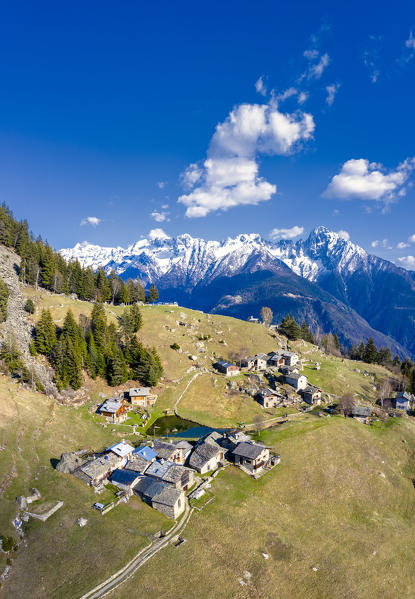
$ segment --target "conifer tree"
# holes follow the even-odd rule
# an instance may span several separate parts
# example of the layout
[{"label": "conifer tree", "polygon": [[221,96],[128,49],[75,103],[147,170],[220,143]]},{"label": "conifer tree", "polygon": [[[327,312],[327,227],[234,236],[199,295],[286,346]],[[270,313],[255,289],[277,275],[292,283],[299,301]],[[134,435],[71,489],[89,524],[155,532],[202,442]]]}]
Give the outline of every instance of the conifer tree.
[{"label": "conifer tree", "polygon": [[340,343],[336,331],[333,336],[333,339],[335,347],[338,350],[340,350]]},{"label": "conifer tree", "polygon": [[49,310],[42,310],[41,315],[36,327],[35,336],[35,348],[38,353],[47,355],[51,355],[53,348],[56,343],[56,329],[51,315]]},{"label": "conifer tree", "polygon": [[128,380],[128,371],[122,351],[118,350],[113,357],[109,359],[108,370],[108,382],[110,386],[116,386],[122,384]]},{"label": "conifer tree", "polygon": [[372,337],[370,337],[367,342],[364,351],[363,356],[363,360],[368,363],[374,363],[377,361],[378,353],[377,349],[375,345]]},{"label": "conifer tree", "polygon": [[159,298],[159,293],[157,288],[155,284],[153,283],[150,288],[148,294],[148,302],[151,303],[156,302]]}]

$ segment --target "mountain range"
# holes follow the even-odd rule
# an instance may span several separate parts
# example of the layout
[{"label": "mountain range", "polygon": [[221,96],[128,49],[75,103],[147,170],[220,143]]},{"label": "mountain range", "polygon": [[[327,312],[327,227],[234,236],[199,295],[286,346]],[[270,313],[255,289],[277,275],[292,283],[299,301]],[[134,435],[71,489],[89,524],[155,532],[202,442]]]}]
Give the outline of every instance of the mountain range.
[{"label": "mountain range", "polygon": [[102,247],[85,242],[76,244],[74,248],[60,250],[62,255],[67,261],[77,259],[81,264],[95,269],[102,267],[108,272],[113,269],[124,279],[139,278],[146,287],[154,282],[160,290],[162,300],[175,300],[188,307],[245,318],[252,314],[258,314],[262,306],[267,305],[273,310],[276,322],[289,311],[298,320],[305,319],[314,331],[336,331],[343,344],[349,345],[372,336],[378,346],[384,345],[403,355],[415,356],[415,274],[371,254],[335,232],[320,225],[312,231],[307,239],[294,242],[290,240],[269,241],[256,234],[243,234],[219,242],[194,238],[187,234],[172,238],[164,234],[141,240],[127,247]]}]

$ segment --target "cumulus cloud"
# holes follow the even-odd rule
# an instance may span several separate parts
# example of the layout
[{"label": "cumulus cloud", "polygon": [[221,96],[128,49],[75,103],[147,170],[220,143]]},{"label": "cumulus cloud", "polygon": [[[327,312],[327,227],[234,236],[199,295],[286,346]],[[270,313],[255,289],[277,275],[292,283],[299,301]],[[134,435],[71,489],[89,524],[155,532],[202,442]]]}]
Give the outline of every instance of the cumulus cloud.
[{"label": "cumulus cloud", "polygon": [[343,230],[340,230],[336,233],[338,234],[340,238],[344,239],[345,241],[349,241],[350,239],[350,235],[347,231]]},{"label": "cumulus cloud", "polygon": [[328,86],[326,86],[327,95],[326,99],[326,103],[330,106],[333,104],[335,96],[340,87],[340,83],[335,83],[337,84],[332,84]]},{"label": "cumulus cloud", "polygon": [[157,222],[164,222],[169,220],[168,215],[168,213],[169,212],[153,210],[155,211],[151,212],[151,217]]},{"label": "cumulus cloud", "polygon": [[264,85],[264,80],[263,76],[260,76],[256,82],[255,85],[256,92],[262,95],[262,96],[266,96],[267,92],[267,88],[265,84]]},{"label": "cumulus cloud", "polygon": [[413,243],[415,243],[415,234],[411,235],[408,239],[408,242]]},{"label": "cumulus cloud", "polygon": [[344,163],[339,174],[333,177],[323,195],[329,198],[373,200],[382,202],[386,205],[394,201],[397,197],[405,194],[405,186],[415,166],[415,158],[405,160],[394,170],[387,170],[381,164],[370,162],[365,159],[351,159]]},{"label": "cumulus cloud", "polygon": [[290,228],[280,228],[282,229],[274,228],[271,232],[270,237],[274,240],[285,239],[283,240],[292,239],[297,237],[303,233],[305,227],[296,225]]},{"label": "cumulus cloud", "polygon": [[93,216],[90,216],[83,218],[80,223],[81,226],[88,225],[92,225],[90,226],[96,227],[101,223],[101,219],[97,217]]},{"label": "cumulus cloud", "polygon": [[415,270],[415,256],[409,255],[407,256],[398,258],[398,260],[403,267],[408,269],[409,270]]},{"label": "cumulus cloud", "polygon": [[159,228],[156,228],[149,231],[148,237],[151,241],[158,240],[163,240],[171,238],[165,233],[163,229]]},{"label": "cumulus cloud", "polygon": [[399,242],[397,245],[397,249],[404,249],[410,247],[410,244],[406,242]]},{"label": "cumulus cloud", "polygon": [[276,185],[270,183],[258,174],[259,168],[257,161],[258,154],[277,155],[289,155],[300,149],[303,142],[312,138],[315,126],[312,115],[299,111],[292,113],[283,113],[278,108],[278,103],[273,99],[267,104],[242,104],[234,108],[225,120],[218,124],[210,143],[206,159],[202,165],[190,164],[182,175],[182,183],[191,191],[179,197],[178,201],[186,206],[186,217],[202,217],[213,211],[220,210],[224,211],[232,207],[243,205],[256,205],[261,202],[269,200],[276,192]]}]

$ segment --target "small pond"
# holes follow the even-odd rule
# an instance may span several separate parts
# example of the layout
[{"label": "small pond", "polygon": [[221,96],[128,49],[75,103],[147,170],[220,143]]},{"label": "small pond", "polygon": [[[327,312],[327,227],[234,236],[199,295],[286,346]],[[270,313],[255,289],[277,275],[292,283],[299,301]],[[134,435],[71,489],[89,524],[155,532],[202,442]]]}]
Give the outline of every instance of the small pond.
[{"label": "small pond", "polygon": [[154,435],[158,437],[162,436],[166,436],[197,439],[213,431],[222,432],[227,429],[216,429],[209,427],[200,425],[194,422],[175,416],[165,416],[156,420],[147,430],[148,435]]}]

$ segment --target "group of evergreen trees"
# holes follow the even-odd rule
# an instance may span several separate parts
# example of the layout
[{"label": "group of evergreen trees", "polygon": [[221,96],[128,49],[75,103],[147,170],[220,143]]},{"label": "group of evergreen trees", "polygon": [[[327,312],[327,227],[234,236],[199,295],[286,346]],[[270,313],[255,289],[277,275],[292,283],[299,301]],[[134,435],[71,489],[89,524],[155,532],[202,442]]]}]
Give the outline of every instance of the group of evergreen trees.
[{"label": "group of evergreen trees", "polygon": [[35,241],[29,232],[27,221],[17,221],[8,207],[3,204],[0,208],[0,243],[12,249],[21,256],[20,279],[24,282],[36,287],[40,286],[57,293],[75,293],[81,300],[109,302],[121,304],[130,304],[138,302],[153,302],[158,300],[158,291],[154,284],[150,289],[147,297],[142,284],[129,279],[126,283],[113,271],[107,276],[104,270],[99,268],[95,274],[91,267],[83,268],[77,259],[67,263],[61,255],[55,251],[39,237]]},{"label": "group of evergreen trees", "polygon": [[31,349],[33,354],[39,353],[47,356],[55,370],[57,387],[61,389],[69,386],[77,390],[82,384],[82,372],[84,368],[93,379],[99,376],[105,377],[109,385],[114,386],[120,385],[130,379],[140,380],[143,385],[155,386],[163,372],[159,356],[155,349],[149,350],[138,341],[136,334],[142,325],[142,316],[137,304],[126,308],[120,318],[118,327],[108,322],[104,306],[101,302],[95,302],[90,319],[82,314],[77,323],[71,311],[68,310],[61,330],[57,329],[48,310],[43,310],[36,328],[34,342]]},{"label": "group of evergreen trees", "polygon": [[9,294],[9,290],[7,286],[1,278],[0,281],[0,322],[4,322],[7,318],[7,309]]},{"label": "group of evergreen trees", "polygon": [[283,318],[279,327],[279,331],[287,337],[288,339],[293,340],[303,339],[311,343],[315,343],[314,337],[312,333],[304,320],[301,326],[297,323],[294,317],[288,314]]},{"label": "group of evergreen trees", "polygon": [[387,366],[396,365],[400,367],[401,361],[398,355],[393,358],[390,348],[386,348],[383,346],[378,350],[371,336],[366,343],[362,340],[358,347],[352,345],[349,354],[350,359],[355,360],[363,361],[367,363],[377,363]]}]

